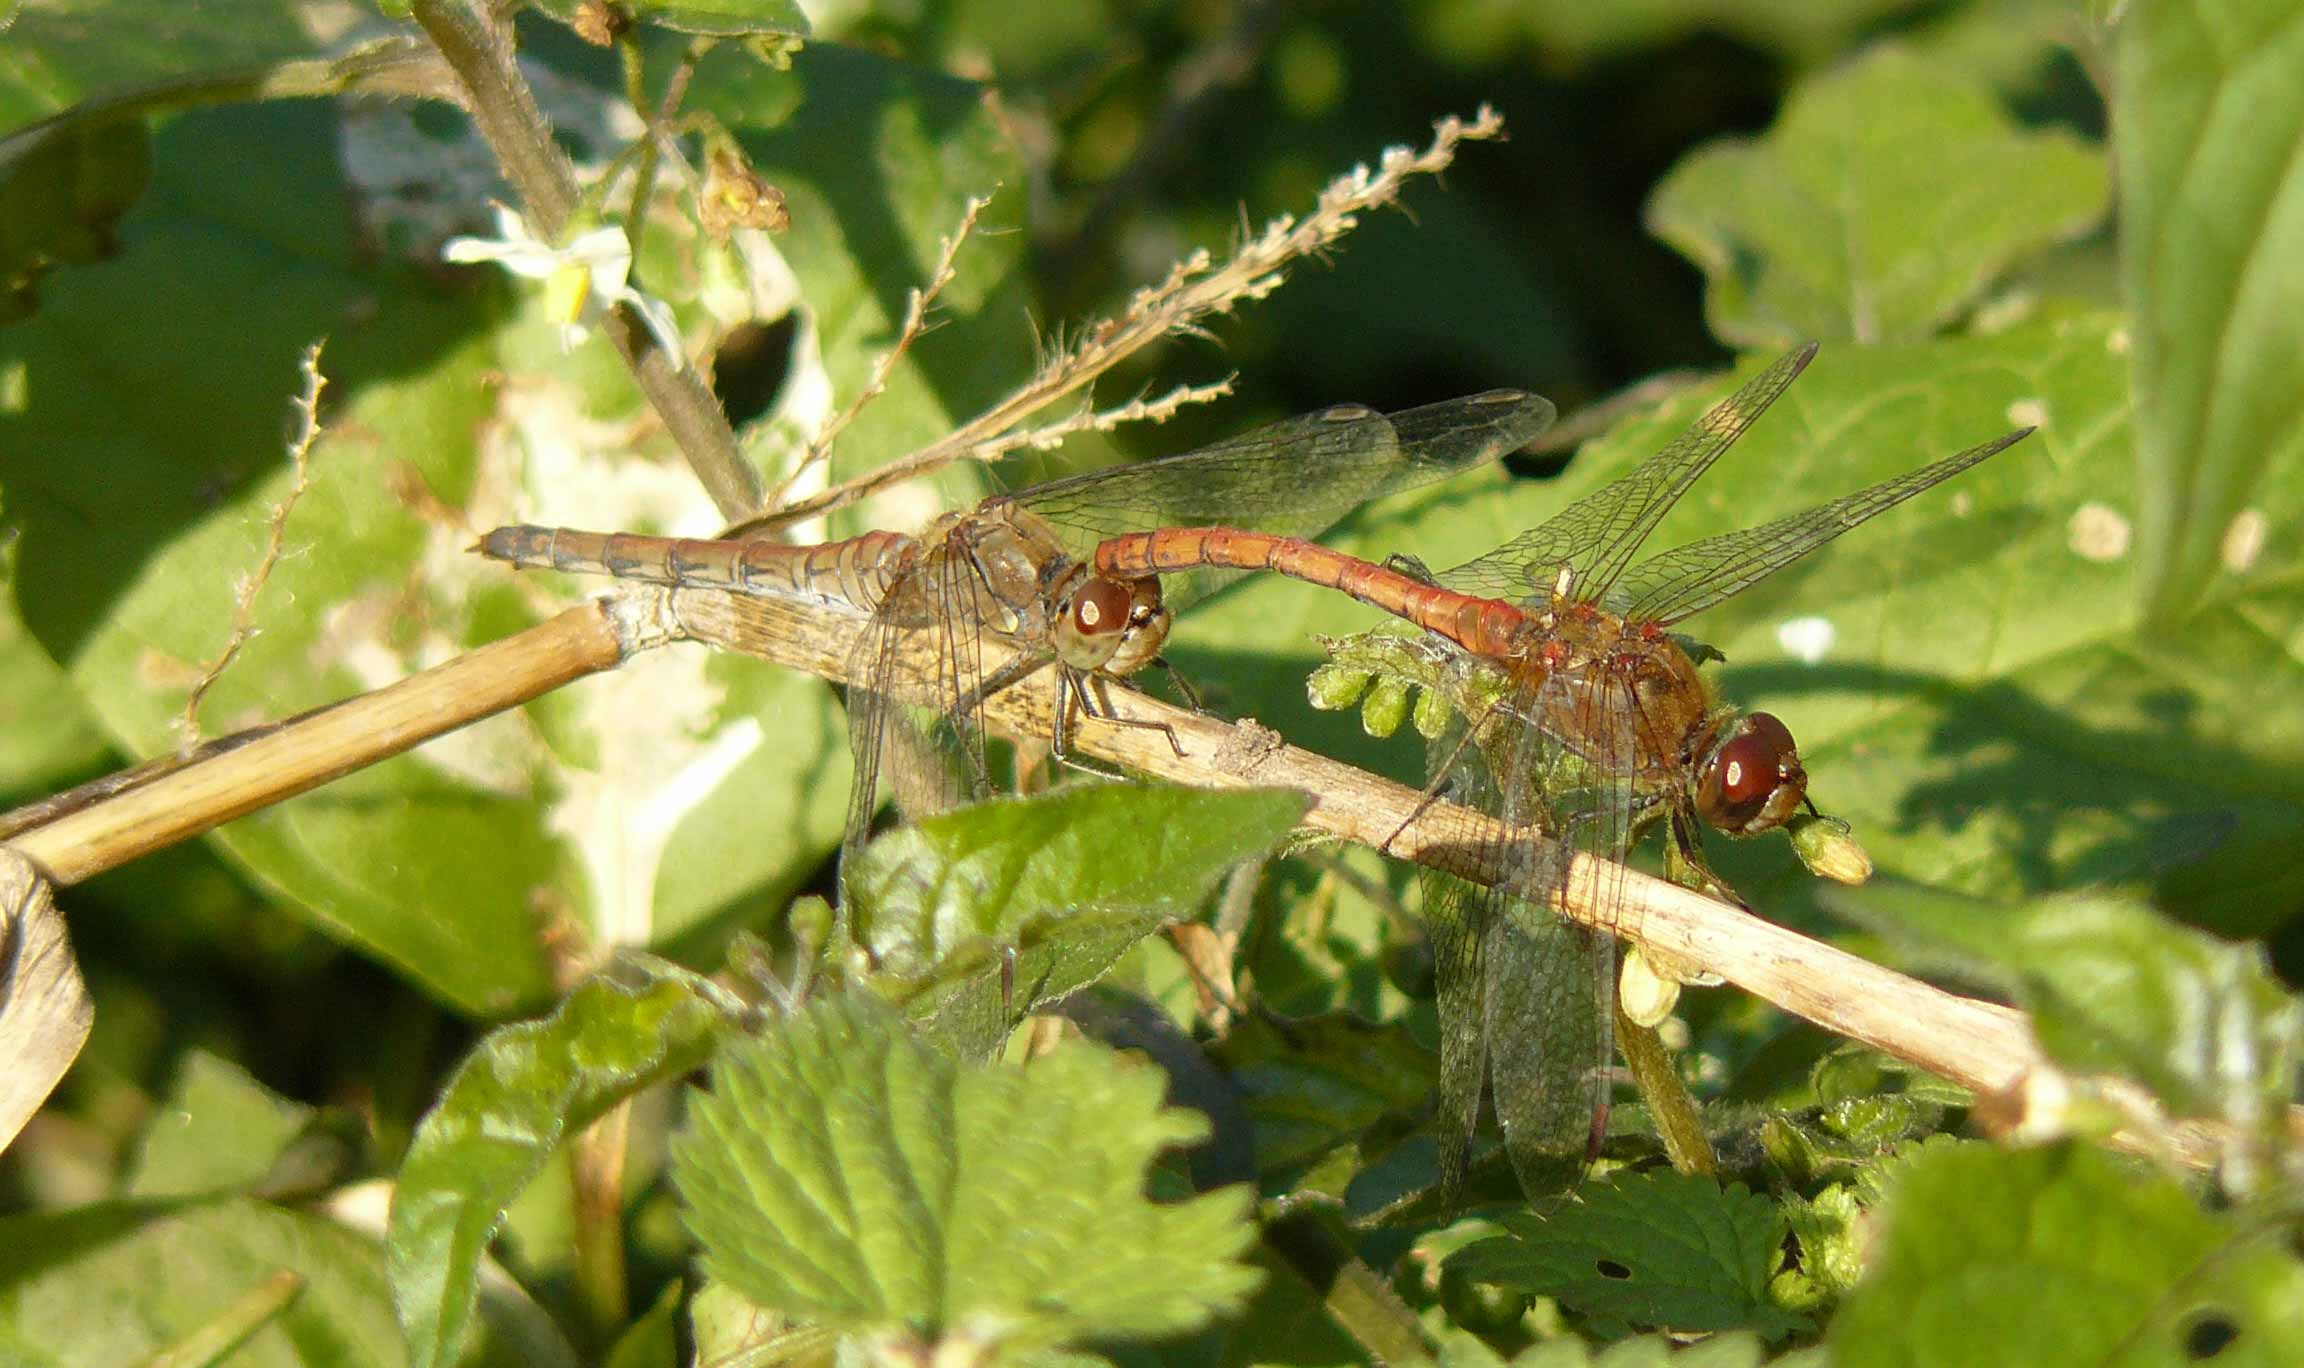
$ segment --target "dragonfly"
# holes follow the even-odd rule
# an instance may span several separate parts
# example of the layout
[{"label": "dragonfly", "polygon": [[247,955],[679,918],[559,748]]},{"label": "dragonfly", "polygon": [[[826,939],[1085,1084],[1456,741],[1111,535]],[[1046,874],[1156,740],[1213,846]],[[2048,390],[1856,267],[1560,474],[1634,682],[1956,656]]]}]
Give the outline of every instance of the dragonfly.
[{"label": "dragonfly", "polygon": [[[1742,838],[1785,827],[1809,803],[1806,773],[1790,730],[1779,717],[1716,703],[1689,645],[1669,631],[1879,514],[1976,465],[2031,433],[2022,428],[1880,484],[1759,526],[1698,541],[1633,564],[1636,552],[1673,503],[1776,401],[1816,354],[1813,343],[1778,359],[1635,469],[1491,552],[1434,576],[1412,564],[1367,562],[1298,538],[1220,526],[1140,531],[1099,545],[1094,570],[1118,578],[1211,566],[1274,571],[1340,591],[1418,625],[1443,653],[1452,695],[1467,704],[1431,750],[1431,793],[1552,837],[1501,852],[1501,864],[1540,889],[1561,890],[1576,851],[1594,854],[1619,871],[1639,835],[1663,821],[1675,856],[1705,887],[1736,899],[1701,859],[1701,827]],[[1614,1049],[1617,939],[1486,888],[1425,871],[1426,913],[1433,940],[1442,1041],[1438,1096],[1443,1192],[1461,1191],[1485,1088],[1521,1188],[1534,1200],[1554,1200],[1581,1179],[1605,1137]],[[1599,891],[1602,926],[1622,897],[1621,880]]]},{"label": "dragonfly", "polygon": [[[847,868],[869,835],[883,781],[909,816],[935,811],[992,791],[981,709],[986,697],[1054,666],[1054,756],[1068,757],[1067,720],[1073,712],[1122,724],[1099,704],[1098,688],[1160,663],[1175,609],[1213,588],[1213,576],[1189,576],[1165,589],[1155,576],[1116,578],[1091,569],[1086,558],[1098,542],[1134,528],[1238,521],[1287,536],[1317,535],[1363,503],[1451,476],[1523,446],[1549,426],[1556,412],[1548,399],[1504,388],[1387,415],[1349,403],[1277,423],[1185,454],[1061,478],[941,515],[916,535],[878,530],[841,541],[801,546],[756,539],[691,539],[514,524],[488,532],[474,549],[498,561],[682,587],[837,604],[869,615],[848,662],[850,737],[855,772],[842,855]],[[904,660],[922,658],[921,634],[933,663],[933,708],[903,702]],[[982,648],[987,633],[1018,649],[1012,664],[987,672]]]}]

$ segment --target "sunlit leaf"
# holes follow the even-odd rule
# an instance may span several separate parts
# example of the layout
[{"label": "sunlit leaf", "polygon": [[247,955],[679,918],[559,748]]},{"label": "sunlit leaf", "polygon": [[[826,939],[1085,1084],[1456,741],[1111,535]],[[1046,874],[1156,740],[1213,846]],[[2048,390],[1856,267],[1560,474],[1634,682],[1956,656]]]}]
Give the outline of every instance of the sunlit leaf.
[{"label": "sunlit leaf", "polygon": [[128,1195],[142,1198],[167,1197],[248,1188],[264,1178],[283,1151],[305,1130],[315,1110],[275,1095],[232,1063],[200,1049],[187,1054],[174,1088],[145,1134],[127,1188]]},{"label": "sunlit leaf", "polygon": [[2304,413],[2295,400],[2304,383],[2304,89],[2292,77],[2304,60],[2304,25],[2282,0],[2187,0],[2127,8],[2119,27],[2113,99],[2122,194],[2122,277],[2135,324],[2134,355],[2140,488],[2141,590],[2163,621],[2175,623],[2218,578],[2247,568],[2247,513],[2278,518],[2281,493],[2266,484],[2304,464]]},{"label": "sunlit leaf", "polygon": [[1308,800],[1289,790],[1214,791],[1167,785],[1072,785],[1030,800],[995,800],[925,819],[873,842],[855,868],[844,873],[853,933],[880,973],[909,984],[909,1011],[926,1016],[946,1014],[962,1050],[988,1048],[1015,1015],[1097,979],[1126,947],[1161,923],[1191,915],[1229,869],[1272,848],[1301,818]]},{"label": "sunlit leaf", "polygon": [[416,1365],[452,1364],[471,1323],[482,1260],[512,1198],[533,1179],[561,1141],[627,1096],[700,1066],[731,1023],[731,1004],[709,983],[664,964],[635,961],[580,985],[551,1016],[490,1032],[454,1077],[420,1127],[398,1178],[387,1245],[394,1304]]},{"label": "sunlit leaf", "polygon": [[2081,1362],[2136,1365],[2198,1361],[2229,1344],[2234,1362],[2281,1363],[2304,1357],[2304,1269],[2283,1236],[2284,1223],[2255,1220],[2243,1212],[2204,1212],[2183,1185],[2087,1148],[2065,1147],[2012,1151],[1967,1145],[1918,1159],[1897,1173],[1872,1244],[1870,1274],[1839,1311],[1827,1339],[1837,1360],[1884,1366],[1967,1362],[1982,1344],[2006,1362]]},{"label": "sunlit leaf", "polygon": [[910,1039],[889,1009],[854,996],[826,1000],[723,1054],[674,1148],[676,1179],[708,1273],[758,1303],[889,1346],[974,1341],[982,1352],[1021,1353],[1095,1336],[1153,1337],[1191,1330],[1247,1295],[1258,1275],[1236,1261],[1252,1240],[1245,1193],[1235,1189],[1161,1206],[1144,1199],[1146,1168],[1159,1149],[1200,1137],[1205,1124],[1196,1114],[1161,1108],[1164,1075],[1089,1044],[1072,1041],[1026,1065],[962,1066]]},{"label": "sunlit leaf", "polygon": [[1892,47],[1797,86],[1775,128],[1761,139],[1721,139],[1690,154],[1655,190],[1648,209],[1652,230],[1692,258],[1707,273],[1707,316],[1716,335],[1738,347],[1782,347],[1813,339],[1852,338],[1869,344],[1924,339],[1974,303],[2011,261],[2086,230],[2105,213],[2109,180],[2107,158],[2063,131],[2023,132],[1980,83]]},{"label": "sunlit leaf", "polygon": [[[114,1202],[0,1220],[0,1354],[12,1363],[106,1366],[141,1363],[205,1330],[284,1268],[302,1279],[297,1293],[227,1361],[250,1368],[396,1368],[404,1362],[376,1242],[334,1220],[242,1198],[182,1202]],[[463,1368],[572,1368],[579,1360],[546,1316],[534,1307],[498,1291]]]},{"label": "sunlit leaf", "polygon": [[1689,1331],[1745,1327],[1776,1340],[1804,1324],[1769,1302],[1767,1289],[1785,1230],[1785,1217],[1767,1197],[1705,1178],[1665,1170],[1585,1185],[1576,1201],[1543,1218],[1513,1213],[1502,1218],[1508,1235],[1472,1244],[1452,1258],[1449,1265],[1476,1277],[1559,1299],[1564,1306],[1626,1324]]}]

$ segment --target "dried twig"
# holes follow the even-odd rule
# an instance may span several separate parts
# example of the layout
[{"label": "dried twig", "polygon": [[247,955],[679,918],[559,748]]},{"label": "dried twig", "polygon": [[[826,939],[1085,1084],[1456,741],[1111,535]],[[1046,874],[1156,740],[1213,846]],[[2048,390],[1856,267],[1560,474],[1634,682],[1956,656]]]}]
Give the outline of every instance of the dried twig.
[{"label": "dried twig", "polygon": [[198,710],[208,691],[256,633],[255,602],[283,553],[285,527],[292,510],[309,485],[309,456],[320,432],[317,411],[319,397],[326,383],[318,365],[325,341],[312,343],[299,364],[305,383],[294,407],[300,416],[299,429],[288,450],[293,475],[290,487],[269,517],[266,545],[256,569],[238,583],[233,622],[225,646],[204,668],[187,695],[176,725],[180,754],[187,755],[202,742]]},{"label": "dried twig", "polygon": [[940,241],[938,261],[925,285],[908,291],[906,314],[894,344],[877,358],[868,382],[843,409],[828,420],[814,437],[799,462],[770,495],[766,506],[776,510],[806,472],[827,458],[837,437],[869,403],[883,393],[898,361],[925,331],[928,311],[955,276],[957,252],[972,233],[982,210],[990,204],[991,194],[970,198],[954,231]]},{"label": "dried twig", "polygon": [[1160,283],[1137,292],[1122,315],[1092,324],[1071,345],[1060,348],[1017,390],[936,443],[771,513],[758,525],[780,525],[842,507],[890,485],[923,475],[959,459],[987,459],[1016,448],[1002,441],[1024,418],[1090,383],[1137,350],[1167,335],[1199,331],[1204,319],[1229,312],[1237,301],[1262,299],[1281,285],[1287,263],[1323,251],[1357,225],[1359,213],[1395,202],[1409,177],[1436,174],[1451,163],[1459,143],[1500,136],[1503,119],[1484,105],[1469,123],[1453,116],[1436,123],[1433,140],[1422,152],[1404,146],[1385,150],[1374,173],[1363,165],[1328,185],[1311,215],[1300,221],[1288,215],[1275,219],[1220,265],[1203,249],[1177,264]]}]

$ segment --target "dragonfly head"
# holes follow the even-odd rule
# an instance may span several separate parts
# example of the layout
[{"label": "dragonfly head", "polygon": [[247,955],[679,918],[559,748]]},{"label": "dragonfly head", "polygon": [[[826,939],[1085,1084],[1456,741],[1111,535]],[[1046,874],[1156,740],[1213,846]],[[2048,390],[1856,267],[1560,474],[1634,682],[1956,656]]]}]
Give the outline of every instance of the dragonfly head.
[{"label": "dragonfly head", "polygon": [[1054,646],[1060,659],[1074,668],[1119,677],[1130,676],[1150,664],[1163,647],[1172,622],[1157,578],[1122,579],[1086,574],[1058,599],[1060,611],[1053,626]]},{"label": "dragonfly head", "polygon": [[1744,715],[1703,761],[1699,770],[1696,803],[1700,817],[1716,829],[1734,836],[1753,835],[1779,827],[1791,817],[1805,796],[1807,777],[1789,729],[1771,713],[1755,712]]}]

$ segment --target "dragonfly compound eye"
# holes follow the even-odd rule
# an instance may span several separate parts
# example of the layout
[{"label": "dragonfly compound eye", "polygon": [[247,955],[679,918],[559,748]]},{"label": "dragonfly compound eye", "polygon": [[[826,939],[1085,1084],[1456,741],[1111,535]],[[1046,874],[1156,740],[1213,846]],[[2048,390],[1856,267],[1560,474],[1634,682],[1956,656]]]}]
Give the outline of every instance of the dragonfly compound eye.
[{"label": "dragonfly compound eye", "polygon": [[1788,728],[1772,714],[1757,712],[1744,716],[1733,735],[1719,746],[1702,773],[1698,806],[1711,825],[1730,834],[1752,834],[1779,826],[1792,815],[1805,792],[1806,776]]},{"label": "dragonfly compound eye", "polygon": [[1132,596],[1123,584],[1109,579],[1093,577],[1083,583],[1073,599],[1070,616],[1073,629],[1084,637],[1092,639],[1116,634],[1128,627]]}]

